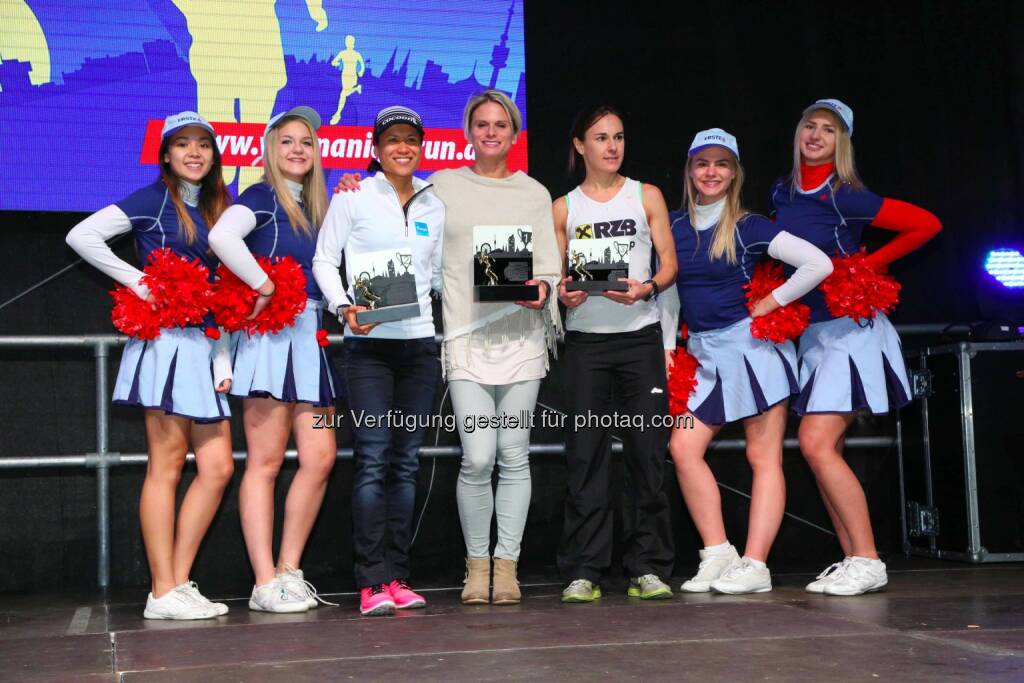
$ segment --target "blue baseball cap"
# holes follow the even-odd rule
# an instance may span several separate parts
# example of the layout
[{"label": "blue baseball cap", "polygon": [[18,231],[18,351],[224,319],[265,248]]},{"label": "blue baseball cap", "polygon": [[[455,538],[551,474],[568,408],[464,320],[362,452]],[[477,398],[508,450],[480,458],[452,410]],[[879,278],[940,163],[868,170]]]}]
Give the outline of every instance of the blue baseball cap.
[{"label": "blue baseball cap", "polygon": [[306,106],[297,106],[286,111],[273,116],[268,122],[264,132],[264,137],[287,117],[297,117],[306,121],[314,132],[321,127],[321,119],[317,111],[310,107]]},{"label": "blue baseball cap", "polygon": [[715,146],[724,148],[732,152],[735,157],[739,159],[739,152],[737,139],[731,134],[720,128],[713,128],[698,132],[690,146],[687,156],[693,156],[698,152],[706,148]]},{"label": "blue baseball cap", "polygon": [[844,125],[852,137],[853,131],[854,115],[852,109],[840,100],[836,99],[819,99],[803,111],[804,115],[815,110],[827,110],[837,115]]},{"label": "blue baseball cap", "polygon": [[161,137],[165,138],[186,127],[191,126],[198,126],[206,130],[212,134],[216,133],[211,124],[204,118],[197,113],[192,111],[185,111],[171,115],[165,118],[163,127]]}]

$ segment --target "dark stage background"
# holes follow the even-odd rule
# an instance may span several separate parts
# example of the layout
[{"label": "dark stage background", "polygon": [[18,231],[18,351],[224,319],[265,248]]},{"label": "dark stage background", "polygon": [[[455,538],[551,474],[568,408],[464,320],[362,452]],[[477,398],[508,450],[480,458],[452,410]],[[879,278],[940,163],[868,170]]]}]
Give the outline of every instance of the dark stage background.
[{"label": "dark stage background", "polygon": [[[990,247],[1021,239],[1024,142],[1022,129],[1024,53],[1019,37],[1024,11],[1019,3],[902,2],[893,5],[735,2],[706,4],[591,2],[581,5],[534,0],[526,3],[530,172],[557,196],[571,187],[565,173],[569,125],[578,108],[590,102],[609,101],[625,111],[628,142],[624,173],[661,186],[671,206],[679,205],[682,159],[695,131],[718,125],[738,136],[748,179],[746,199],[750,208],[765,212],[770,183],[790,168],[792,131],[804,106],[820,97],[838,97],[852,106],[856,115],[854,140],[861,174],[873,191],[926,206],[940,217],[945,229],[933,243],[893,266],[904,287],[895,322],[964,322],[980,318],[977,294],[982,257]],[[69,470],[1,471],[0,485],[0,592],[96,585],[94,479],[91,471]],[[1,456],[86,453],[94,448],[94,381],[91,353],[75,351],[3,351],[0,361]],[[110,333],[106,278],[80,266],[0,312],[0,335]],[[62,238],[81,214],[0,214],[7,249],[0,253],[0,302],[73,262]],[[414,580],[448,585],[461,578],[463,549],[454,496],[456,460],[423,461],[419,503],[423,503],[433,473],[433,489],[414,552]],[[308,576],[322,589],[351,589],[350,512],[351,461],[338,461],[304,564]],[[560,456],[538,456],[533,461],[534,493],[521,564],[526,575],[552,575],[561,516],[564,466]],[[238,524],[236,476],[193,573],[205,589],[244,593],[252,583]],[[113,585],[146,586],[148,575],[135,512],[143,469],[124,467],[112,469]],[[850,451],[849,460],[866,485],[881,551],[899,551],[896,465],[890,452]],[[787,518],[773,553],[771,567],[815,569],[838,557],[838,545],[824,533]],[[785,453],[790,512],[828,527],[810,476],[798,453]],[[695,568],[698,539],[683,509],[669,466],[665,483],[673,503],[680,576]],[[111,451],[144,452],[143,429],[137,413],[113,410]],[[721,482],[749,492],[749,471],[738,451],[710,456]],[[722,492],[732,542],[743,542],[747,505],[743,497]],[[561,387],[571,386],[557,362],[540,401],[561,408]],[[894,434],[892,419],[864,417],[855,428],[856,435]],[[1021,385],[1002,384],[1006,401],[1020,401]],[[534,443],[558,442],[562,435],[537,430]],[[295,467],[288,465],[279,483],[281,500]],[[236,420],[235,448],[245,448]],[[440,443],[456,443],[455,435],[441,434]],[[352,445],[344,432],[338,442]]]}]

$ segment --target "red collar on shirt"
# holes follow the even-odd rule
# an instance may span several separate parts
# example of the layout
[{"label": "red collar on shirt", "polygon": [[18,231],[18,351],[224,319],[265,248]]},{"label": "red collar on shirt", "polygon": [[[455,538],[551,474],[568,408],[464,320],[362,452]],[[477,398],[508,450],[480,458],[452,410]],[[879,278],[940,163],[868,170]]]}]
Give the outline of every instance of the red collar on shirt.
[{"label": "red collar on shirt", "polygon": [[809,165],[802,163],[800,168],[801,176],[801,188],[805,191],[820,187],[834,170],[834,162],[829,163],[818,165]]}]

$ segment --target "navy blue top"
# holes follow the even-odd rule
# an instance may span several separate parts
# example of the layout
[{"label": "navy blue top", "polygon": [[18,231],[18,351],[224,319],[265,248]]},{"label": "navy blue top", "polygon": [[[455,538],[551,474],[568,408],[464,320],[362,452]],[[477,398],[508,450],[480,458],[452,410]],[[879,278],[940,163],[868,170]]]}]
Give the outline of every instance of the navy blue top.
[{"label": "navy blue top", "polygon": [[708,254],[714,232],[714,226],[697,233],[692,226],[688,212],[676,211],[670,214],[672,232],[676,247],[678,266],[677,288],[680,300],[682,316],[689,330],[697,332],[724,328],[749,316],[744,287],[751,279],[756,262],[767,252],[768,245],[782,229],[761,215],[748,214],[738,221],[735,231],[737,264],[731,266],[725,258],[711,259]]},{"label": "navy blue top", "polygon": [[274,189],[264,181],[248,187],[237,199],[236,204],[248,207],[255,214],[257,222],[255,229],[245,238],[245,243],[253,255],[257,257],[263,256],[271,258],[289,256],[296,260],[301,266],[306,279],[306,291],[309,297],[319,301],[322,297],[322,293],[313,276],[312,263],[317,241],[316,232],[308,236],[300,229],[293,229],[287,214],[279,204]]},{"label": "navy blue top", "polygon": [[[218,261],[209,248],[208,239],[208,226],[198,208],[185,204],[185,208],[194,223],[196,235],[192,243],[188,244],[185,232],[181,229],[173,200],[161,179],[143,188],[114,204],[129,217],[141,267],[145,267],[152,252],[163,248],[167,248],[190,261],[197,259],[209,269],[208,280],[213,281]],[[215,323],[212,314],[207,314],[202,325],[190,325],[190,327],[214,327]]]},{"label": "navy blue top", "polygon": [[198,208],[186,204],[185,208],[192,219],[196,229],[196,236],[192,244],[187,243],[184,231],[180,229],[177,213],[169,192],[162,181],[158,180],[115,203],[130,219],[138,255],[142,268],[147,264],[150,253],[161,248],[167,248],[191,261],[197,259],[209,269],[212,280],[217,261],[208,248],[208,227]]},{"label": "navy blue top", "polygon": [[[772,213],[782,229],[813,244],[830,257],[856,253],[859,249],[863,229],[873,221],[881,207],[883,198],[867,190],[857,190],[844,183],[835,191],[832,187],[833,175],[823,185],[809,191],[791,191],[788,179],[779,179],[773,187],[771,198]],[[822,322],[835,318],[827,309],[821,289],[815,288],[801,299],[811,310],[810,323]],[[787,265],[787,275],[794,270]]]}]

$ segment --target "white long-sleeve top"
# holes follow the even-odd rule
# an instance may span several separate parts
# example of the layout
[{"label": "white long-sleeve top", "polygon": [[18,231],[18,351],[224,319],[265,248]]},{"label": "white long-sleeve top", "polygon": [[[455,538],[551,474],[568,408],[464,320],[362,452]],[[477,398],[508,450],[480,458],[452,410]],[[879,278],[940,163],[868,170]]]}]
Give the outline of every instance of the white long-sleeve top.
[{"label": "white long-sleeve top", "polygon": [[[764,253],[795,268],[795,272],[771,293],[780,305],[787,305],[810,291],[832,272],[831,260],[812,244],[793,235],[762,217],[749,214],[740,219],[736,227],[737,264],[729,264],[723,259],[709,259],[708,250],[725,204],[725,198],[712,204],[697,207],[693,216],[682,212],[673,214],[672,228],[677,250],[679,273],[677,284],[683,314],[692,330],[701,331],[720,328],[737,321],[746,315],[744,285],[752,277],[754,264]],[[679,304],[669,298],[658,307],[663,327],[678,331]]]},{"label": "white long-sleeve top", "polygon": [[[142,299],[148,298],[149,290],[141,281],[144,274],[142,270],[118,257],[106,242],[112,238],[136,230],[145,233],[145,242],[151,247],[161,246],[174,247],[181,239],[173,206],[168,206],[169,199],[166,188],[158,182],[135,193],[121,202],[104,207],[75,226],[66,237],[66,242],[83,260],[131,290]],[[232,377],[228,334],[223,334],[213,347],[212,356],[215,386]],[[179,180],[179,196],[193,212],[198,205],[200,186]],[[205,251],[204,235],[197,235],[197,248]],[[205,223],[196,220],[198,230],[206,231]],[[200,219],[196,212],[192,218]],[[134,215],[129,216],[126,209]]]},{"label": "white long-sleeve top", "polygon": [[[358,192],[335,193],[319,233],[313,264],[313,274],[327,302],[327,310],[337,314],[340,307],[351,304],[354,298],[352,289],[356,273],[346,266],[347,284],[343,283],[339,271],[343,255],[346,264],[352,263],[353,255],[405,248],[412,252],[417,296],[421,314],[415,318],[378,324],[369,333],[368,338],[403,339],[433,337],[435,333],[429,291],[441,289],[441,260],[446,207],[432,192],[428,183],[413,177],[414,196],[403,207],[397,192],[382,172],[363,181]],[[345,334],[350,337],[351,331],[346,328]]]}]

